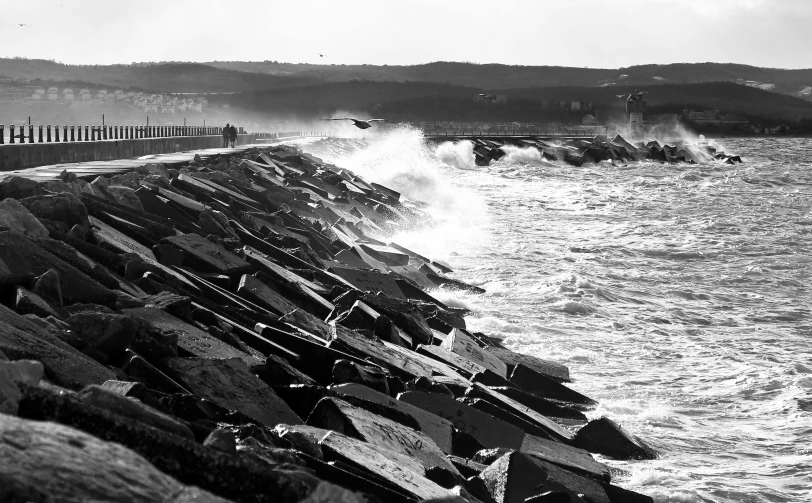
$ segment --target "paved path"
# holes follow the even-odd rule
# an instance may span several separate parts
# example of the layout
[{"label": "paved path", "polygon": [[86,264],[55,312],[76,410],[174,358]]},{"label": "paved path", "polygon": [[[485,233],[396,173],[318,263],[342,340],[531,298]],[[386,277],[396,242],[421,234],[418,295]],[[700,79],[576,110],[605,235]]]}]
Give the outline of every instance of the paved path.
[{"label": "paved path", "polygon": [[110,176],[128,172],[140,166],[152,163],[179,164],[191,161],[197,154],[204,160],[216,155],[234,155],[256,147],[295,142],[298,138],[285,138],[264,143],[258,143],[243,145],[232,148],[218,148],[194,150],[162,154],[154,154],[133,158],[103,161],[97,161],[73,163],[65,163],[0,173],[0,179],[14,175],[41,181],[59,178],[60,173],[65,170],[75,173],[77,177],[88,178],[94,178],[100,175]]}]

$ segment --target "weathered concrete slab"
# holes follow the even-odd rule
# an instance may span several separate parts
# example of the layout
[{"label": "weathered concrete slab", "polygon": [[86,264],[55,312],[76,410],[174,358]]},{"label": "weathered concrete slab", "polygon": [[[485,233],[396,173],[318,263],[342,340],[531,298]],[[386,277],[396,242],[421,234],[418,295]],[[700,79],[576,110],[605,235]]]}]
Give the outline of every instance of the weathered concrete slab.
[{"label": "weathered concrete slab", "polygon": [[246,260],[259,267],[273,278],[283,284],[290,283],[294,283],[301,286],[304,286],[320,295],[329,294],[329,290],[292,272],[281,266],[275,263],[258,251],[248,246],[242,248],[242,253]]},{"label": "weathered concrete slab", "polygon": [[489,369],[503,378],[507,378],[507,365],[487,349],[481,348],[465,330],[454,328],[448,335],[441,346],[445,350],[452,352]]},{"label": "weathered concrete slab", "polygon": [[324,433],[319,442],[327,458],[344,460],[354,465],[362,468],[385,480],[421,500],[436,497],[445,497],[450,492],[424,477],[423,467],[412,458],[389,450],[383,450],[375,447],[371,444],[357,440],[333,431],[329,431]]},{"label": "weathered concrete slab", "polygon": [[406,266],[409,262],[409,256],[392,247],[365,243],[361,243],[360,247],[368,253],[374,258],[390,266]]},{"label": "weathered concrete slab", "polygon": [[178,236],[164,238],[163,242],[173,245],[184,251],[191,260],[210,271],[225,274],[235,274],[252,271],[252,266],[246,261],[214,243],[197,234],[186,234]]},{"label": "weathered concrete slab", "polygon": [[452,446],[452,435],[453,425],[448,420],[407,403],[359,384],[350,383],[330,387],[331,392],[339,397],[349,401],[354,398],[374,403],[389,408],[413,418],[419,426],[420,431],[432,439],[437,446],[446,454],[450,454]]},{"label": "weathered concrete slab", "polygon": [[502,394],[545,416],[566,419],[581,421],[586,422],[586,415],[574,405],[566,402],[542,398],[525,392],[518,388],[506,386],[487,386],[492,390]]},{"label": "weathered concrete slab", "polygon": [[141,308],[125,309],[121,312],[131,316],[143,319],[161,330],[175,332],[178,336],[178,347],[199,358],[223,359],[232,358],[238,358],[242,360],[248,365],[255,365],[263,362],[256,357],[243,352],[196,327],[158,308],[150,307]]},{"label": "weathered concrete slab", "polygon": [[196,394],[230,410],[237,410],[271,428],[280,423],[297,424],[302,420],[293,412],[287,404],[278,397],[270,387],[254,375],[243,361],[237,358],[219,360],[215,359],[185,358],[167,358],[162,361],[176,378],[187,386]]},{"label": "weathered concrete slab", "polygon": [[402,299],[406,299],[395,282],[388,276],[379,272],[363,271],[355,269],[346,268],[332,267],[332,272],[343,278],[350,283],[356,288],[362,291],[373,292],[382,292],[393,298]]},{"label": "weathered concrete slab", "polygon": [[435,393],[415,392],[405,392],[398,395],[397,399],[446,419],[452,423],[456,429],[468,433],[487,448],[505,447],[511,449],[520,449],[525,435],[523,431],[516,427],[473,408],[447,396]]},{"label": "weathered concrete slab", "polygon": [[539,413],[504,395],[486,387],[475,384],[467,392],[468,396],[483,398],[516,415],[539,426],[555,439],[565,442],[571,442],[575,436],[572,432]]},{"label": "weathered concrete slab", "polygon": [[508,365],[513,366],[521,364],[543,375],[560,382],[570,382],[569,371],[567,367],[559,363],[512,351],[511,350],[497,347],[492,347],[488,350]]},{"label": "weathered concrete slab", "polygon": [[332,334],[331,326],[295,305],[274,289],[251,275],[242,275],[237,291],[243,297],[255,303],[265,306],[280,317],[284,317],[284,321],[292,324],[306,331],[325,339],[329,339]]},{"label": "weathered concrete slab", "polygon": [[512,372],[509,377],[510,382],[517,386],[528,393],[544,398],[548,398],[586,405],[593,405],[597,403],[590,398],[561,384],[558,380],[542,374],[523,364],[519,364],[514,367]]},{"label": "weathered concrete slab", "polygon": [[462,477],[457,470],[447,459],[444,454],[428,436],[389,419],[375,414],[336,398],[323,398],[314,408],[307,420],[309,425],[333,430],[351,437],[368,442],[380,448],[414,458],[421,464],[426,471],[435,468],[440,468],[462,481]]},{"label": "weathered concrete slab", "polygon": [[595,460],[588,451],[528,434],[527,434],[520,449],[524,453],[581,474],[600,482],[608,482],[610,478],[609,467]]}]

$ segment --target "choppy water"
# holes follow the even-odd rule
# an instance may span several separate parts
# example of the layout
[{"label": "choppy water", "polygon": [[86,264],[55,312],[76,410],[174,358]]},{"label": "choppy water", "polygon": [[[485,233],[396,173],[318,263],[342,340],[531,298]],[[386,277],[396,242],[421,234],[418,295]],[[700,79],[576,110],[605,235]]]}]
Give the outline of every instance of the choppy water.
[{"label": "choppy water", "polygon": [[460,279],[482,286],[489,293],[479,296],[436,292],[444,300],[471,308],[475,314],[467,318],[469,328],[504,337],[510,348],[559,361],[570,367],[575,388],[602,402],[593,415],[609,415],[663,453],[660,459],[643,462],[602,461],[617,469],[616,483],[656,497],[657,502],[812,502],[812,323],[809,285],[812,241],[812,141],[796,139],[723,140],[727,151],[743,155],[744,165],[708,167],[664,165],[653,163],[578,168],[544,161],[530,151],[517,150],[491,167],[475,168],[469,145],[426,146],[417,132],[403,132],[375,142],[329,141],[303,147],[324,159],[431,203],[438,223],[402,231],[395,240],[428,255],[449,260]]}]

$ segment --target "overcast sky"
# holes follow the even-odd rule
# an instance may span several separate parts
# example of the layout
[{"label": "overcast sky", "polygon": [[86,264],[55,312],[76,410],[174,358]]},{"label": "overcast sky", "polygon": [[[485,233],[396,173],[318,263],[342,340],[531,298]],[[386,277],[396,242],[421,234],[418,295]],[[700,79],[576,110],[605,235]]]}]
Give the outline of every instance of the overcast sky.
[{"label": "overcast sky", "polygon": [[0,0],[0,56],[50,59],[73,64],[103,64],[154,61],[271,60],[291,62],[350,64],[415,64],[439,61],[615,68],[639,64],[686,62],[730,62],[782,68],[812,68],[812,0],[450,0]]}]

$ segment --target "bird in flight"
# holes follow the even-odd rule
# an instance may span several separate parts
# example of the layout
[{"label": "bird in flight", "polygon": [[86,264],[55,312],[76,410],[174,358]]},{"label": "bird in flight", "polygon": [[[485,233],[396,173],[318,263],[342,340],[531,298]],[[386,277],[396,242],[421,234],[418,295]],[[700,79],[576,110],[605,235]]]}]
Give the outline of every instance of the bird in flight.
[{"label": "bird in flight", "polygon": [[324,57],[324,55],[320,53],[319,54],[320,57]]},{"label": "bird in flight", "polygon": [[22,27],[27,26],[27,24],[20,24],[18,25]]},{"label": "bird in flight", "polygon": [[360,120],[352,118],[332,118],[330,119],[322,119],[325,120],[349,120],[353,121],[353,125],[361,129],[367,129],[371,127],[373,122],[391,122],[384,119],[374,119]]}]

